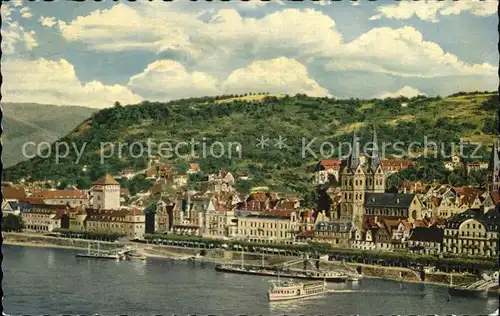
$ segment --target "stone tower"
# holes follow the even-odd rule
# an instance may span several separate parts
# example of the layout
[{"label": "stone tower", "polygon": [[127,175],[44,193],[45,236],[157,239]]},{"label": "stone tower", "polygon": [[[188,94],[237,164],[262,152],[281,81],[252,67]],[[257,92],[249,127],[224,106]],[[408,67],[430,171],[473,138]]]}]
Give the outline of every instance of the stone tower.
[{"label": "stone tower", "polygon": [[366,183],[365,187],[367,192],[381,193],[385,193],[385,187],[386,179],[385,174],[381,166],[381,162],[376,131],[374,128],[372,141],[370,150],[368,154],[368,158],[366,168]]},{"label": "stone tower", "polygon": [[120,209],[120,184],[112,177],[108,173],[105,176],[94,182],[93,187],[92,207],[95,209],[116,210]]},{"label": "stone tower", "polygon": [[493,146],[491,154],[488,168],[487,179],[487,190],[490,192],[500,192],[500,140],[496,140]]},{"label": "stone tower", "polygon": [[342,198],[340,208],[340,218],[351,220],[355,226],[361,226],[362,222],[363,209],[366,177],[365,173],[360,162],[360,148],[359,139],[354,131],[352,141],[351,152],[347,159],[343,164],[341,174],[341,186]]}]

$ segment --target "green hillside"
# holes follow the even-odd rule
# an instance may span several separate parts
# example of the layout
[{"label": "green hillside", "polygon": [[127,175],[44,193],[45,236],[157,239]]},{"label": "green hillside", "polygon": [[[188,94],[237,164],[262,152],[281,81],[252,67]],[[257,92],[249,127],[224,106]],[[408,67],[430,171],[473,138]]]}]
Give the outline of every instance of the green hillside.
[{"label": "green hillside", "polygon": [[[185,170],[188,162],[199,162],[203,172],[213,172],[222,167],[236,173],[244,172],[252,176],[251,185],[300,190],[311,178],[310,167],[323,157],[319,153],[321,142],[328,141],[334,144],[350,141],[352,130],[357,128],[362,144],[371,140],[372,127],[376,126],[379,142],[423,142],[426,135],[430,141],[458,144],[460,138],[492,144],[495,131],[495,113],[499,96],[491,93],[458,94],[444,98],[427,98],[372,100],[341,100],[308,97],[304,95],[288,96],[270,96],[260,99],[241,99],[234,96],[177,100],[166,103],[144,102],[138,105],[118,106],[97,112],[60,141],[72,142],[80,148],[82,144],[87,143],[83,156],[78,164],[74,163],[76,156],[74,152],[56,166],[53,156],[47,159],[37,158],[19,164],[5,171],[5,180],[15,180],[21,178],[65,180],[82,183],[97,179],[106,172],[115,174],[124,168],[143,169],[147,164],[147,155],[134,159],[126,149],[121,157],[115,155],[100,163],[100,142],[144,143],[149,139],[154,143],[169,142],[173,147],[177,142],[194,140],[207,143],[207,149],[215,140],[224,143],[241,142],[241,159],[233,146],[232,158],[227,157],[228,144],[225,157],[190,158],[191,149],[184,147],[181,153],[187,156],[163,160],[173,164],[177,170]],[[273,139],[281,136],[286,139],[287,148],[278,149],[270,139],[267,149],[256,148],[258,138],[262,136]],[[319,157],[300,157],[303,140],[307,143],[317,137],[312,149]],[[488,148],[483,147],[479,153],[485,157],[474,160],[487,160]],[[395,154],[395,149],[388,148],[385,155]],[[431,174],[427,177],[440,178],[448,176]],[[202,146],[197,146],[196,153],[202,154]],[[82,171],[82,165],[88,165],[87,173]],[[132,154],[139,154],[137,146]],[[420,159],[422,165],[428,160]],[[219,101],[231,98],[230,102]]]},{"label": "green hillside", "polygon": [[[90,108],[74,106],[60,106],[25,103],[2,103],[3,113],[2,125],[3,125],[2,143],[3,147],[2,160],[5,167],[11,166],[23,160],[22,149],[24,143],[29,142],[39,143],[44,141],[51,143],[66,135],[76,126],[89,117],[95,110]],[[33,152],[31,148],[27,146],[27,152],[30,156]]]}]

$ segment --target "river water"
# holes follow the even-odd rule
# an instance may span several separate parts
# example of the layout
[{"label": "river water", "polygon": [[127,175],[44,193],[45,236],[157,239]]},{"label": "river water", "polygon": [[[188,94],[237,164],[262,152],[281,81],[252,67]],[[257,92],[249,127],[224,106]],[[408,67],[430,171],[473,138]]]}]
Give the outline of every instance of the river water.
[{"label": "river water", "polygon": [[332,288],[347,291],[342,293],[331,293],[318,297],[288,302],[268,303],[266,295],[269,277],[226,274],[215,271],[212,264],[201,265],[184,262],[173,262],[161,259],[149,259],[145,261],[103,261],[75,257],[76,250],[24,247],[3,245],[3,271],[4,309],[7,314],[46,314],[55,315],[59,314],[144,315],[187,315],[191,314],[202,315],[214,314],[219,315],[353,315],[436,314],[440,315],[457,314],[479,315],[491,313],[498,308],[498,301],[494,299],[485,299],[453,297],[449,301],[446,287],[418,284],[401,284],[397,282],[374,279],[362,279],[358,285],[346,284],[330,284]]}]

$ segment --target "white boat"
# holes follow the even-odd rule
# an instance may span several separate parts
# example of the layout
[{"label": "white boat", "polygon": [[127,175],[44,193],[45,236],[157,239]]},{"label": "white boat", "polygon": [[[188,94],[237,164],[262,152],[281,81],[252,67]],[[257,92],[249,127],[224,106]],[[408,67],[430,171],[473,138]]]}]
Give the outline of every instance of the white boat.
[{"label": "white boat", "polygon": [[279,301],[299,299],[308,297],[317,296],[322,294],[328,292],[327,283],[326,281],[315,281],[299,283],[292,280],[284,281],[280,281],[279,279],[276,281],[270,281],[270,285],[268,291],[268,299],[270,302]]}]

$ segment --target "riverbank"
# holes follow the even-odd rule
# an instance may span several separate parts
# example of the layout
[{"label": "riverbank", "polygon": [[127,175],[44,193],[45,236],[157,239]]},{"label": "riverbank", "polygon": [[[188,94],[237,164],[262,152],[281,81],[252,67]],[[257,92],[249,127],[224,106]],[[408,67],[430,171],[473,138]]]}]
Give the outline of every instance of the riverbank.
[{"label": "riverbank", "polygon": [[[99,243],[101,250],[109,250],[127,246],[132,246],[140,249],[146,257],[164,259],[179,259],[197,255],[203,250],[205,256],[198,257],[196,261],[220,264],[238,264],[242,262],[242,252],[218,249],[205,249],[126,242],[110,242],[60,238],[29,233],[5,233],[3,244],[21,246],[51,248],[62,248],[80,250],[86,250],[89,244]],[[366,277],[413,283],[421,283],[445,286],[450,286],[451,274],[438,272],[434,273],[425,273],[424,277],[418,272],[407,268],[389,267],[355,263],[344,263],[333,261],[321,262],[321,268],[328,270],[345,270],[356,271]],[[248,253],[243,253],[243,260],[245,264],[258,265],[273,265],[295,260],[301,258],[275,255]],[[470,284],[479,279],[471,275],[453,274],[453,285]]]}]

